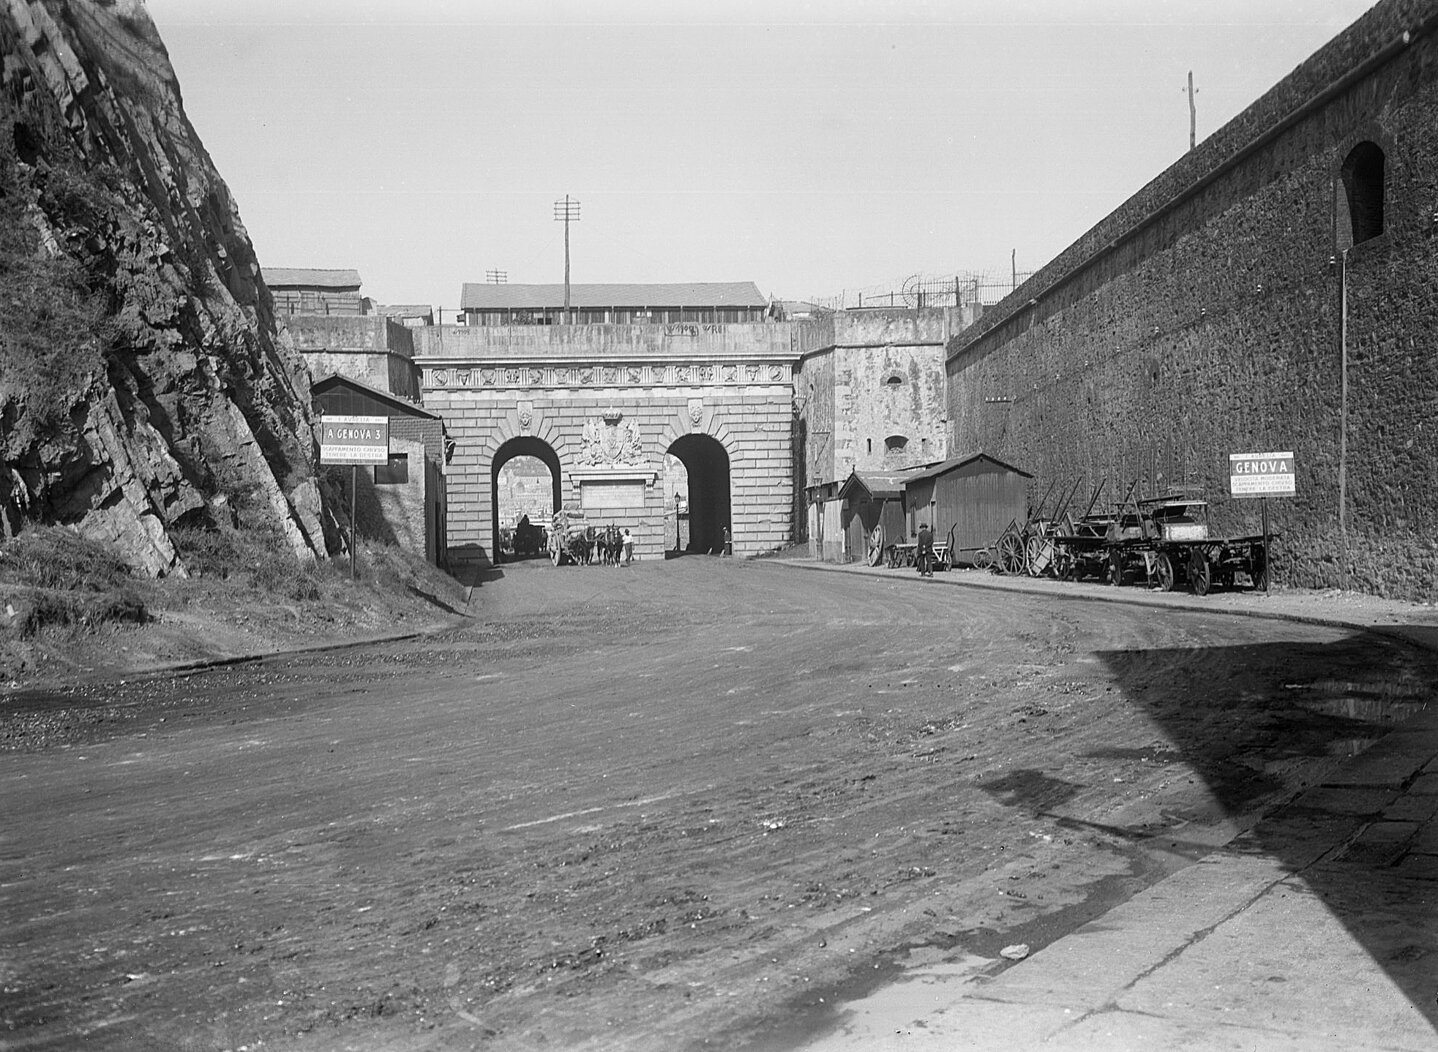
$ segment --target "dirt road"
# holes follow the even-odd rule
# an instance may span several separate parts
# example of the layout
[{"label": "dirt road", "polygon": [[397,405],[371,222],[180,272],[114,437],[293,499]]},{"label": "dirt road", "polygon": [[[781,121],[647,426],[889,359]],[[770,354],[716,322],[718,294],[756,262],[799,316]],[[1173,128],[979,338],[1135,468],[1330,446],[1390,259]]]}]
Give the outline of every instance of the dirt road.
[{"label": "dirt road", "polygon": [[474,593],[475,623],[420,641],[7,699],[0,717],[4,821],[0,836],[0,1049],[258,1049],[795,1048],[833,1023],[834,1004],[887,980],[907,961],[983,957],[1000,969],[1005,944],[1042,945],[1221,843],[1429,697],[1432,660],[1377,639],[1311,626],[992,593],[902,577],[876,579],[698,558],[612,569],[515,565]]}]

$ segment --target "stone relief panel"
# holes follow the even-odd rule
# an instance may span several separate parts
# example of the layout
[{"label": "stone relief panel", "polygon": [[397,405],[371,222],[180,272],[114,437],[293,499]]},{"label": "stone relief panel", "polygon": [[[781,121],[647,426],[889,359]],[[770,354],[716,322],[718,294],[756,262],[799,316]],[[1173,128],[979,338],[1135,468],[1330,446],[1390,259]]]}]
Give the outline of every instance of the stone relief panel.
[{"label": "stone relief panel", "polygon": [[610,412],[600,417],[591,417],[584,423],[582,445],[577,459],[579,464],[589,466],[641,466],[644,462],[642,439],[637,421],[623,420],[622,414]]}]

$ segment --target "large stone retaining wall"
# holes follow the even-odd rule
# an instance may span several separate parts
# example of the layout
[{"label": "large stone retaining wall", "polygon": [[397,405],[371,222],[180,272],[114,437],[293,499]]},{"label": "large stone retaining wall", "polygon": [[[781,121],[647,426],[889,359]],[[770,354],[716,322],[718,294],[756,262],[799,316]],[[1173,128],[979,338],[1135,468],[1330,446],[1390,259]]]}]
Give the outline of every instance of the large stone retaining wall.
[{"label": "large stone retaining wall", "polygon": [[[948,345],[949,410],[957,448],[980,448],[1033,472],[1040,492],[1052,479],[1108,478],[1111,500],[1136,479],[1148,493],[1179,484],[1202,486],[1212,503],[1217,531],[1234,534],[1258,529],[1259,504],[1228,497],[1228,455],[1236,452],[1295,451],[1298,495],[1268,502],[1279,531],[1275,579],[1298,586],[1351,587],[1399,597],[1433,597],[1438,566],[1438,72],[1438,4],[1392,0],[1376,7],[1221,131],[1191,152]],[[1342,169],[1356,145],[1373,142],[1384,154],[1383,233],[1352,247]]]},{"label": "large stone retaining wall", "polygon": [[[728,509],[735,555],[751,555],[781,547],[791,540],[793,364],[797,356],[788,323],[752,324],[601,325],[488,327],[440,326],[414,330],[425,407],[442,415],[455,449],[449,467],[449,546],[458,558],[484,562],[493,558],[493,468],[516,449],[533,454],[535,439],[554,454],[560,471],[561,499],[565,505],[586,505],[589,521],[625,525],[635,532],[639,557],[657,557],[674,542],[665,531],[663,455],[685,436],[705,436],[722,449],[729,468]],[[603,491],[610,507],[596,507],[593,494]]]}]

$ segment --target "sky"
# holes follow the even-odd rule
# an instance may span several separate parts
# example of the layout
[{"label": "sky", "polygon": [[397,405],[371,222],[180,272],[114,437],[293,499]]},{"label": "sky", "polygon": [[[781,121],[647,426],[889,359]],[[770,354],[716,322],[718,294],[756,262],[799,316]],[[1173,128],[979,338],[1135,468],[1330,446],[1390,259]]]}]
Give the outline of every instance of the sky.
[{"label": "sky", "polygon": [[712,0],[610,0],[145,0],[176,69],[187,114],[232,192],[263,267],[355,268],[374,301],[457,308],[462,285],[503,270],[511,283],[559,283],[564,278],[564,231],[553,206],[567,196],[579,202],[579,220],[570,227],[572,282],[754,281],[766,297],[831,300],[897,288],[911,276],[982,275],[995,283],[1038,269],[1181,156],[1190,147],[1188,72],[1193,71],[1199,141],[1244,109],[1371,6],[1369,0]]}]

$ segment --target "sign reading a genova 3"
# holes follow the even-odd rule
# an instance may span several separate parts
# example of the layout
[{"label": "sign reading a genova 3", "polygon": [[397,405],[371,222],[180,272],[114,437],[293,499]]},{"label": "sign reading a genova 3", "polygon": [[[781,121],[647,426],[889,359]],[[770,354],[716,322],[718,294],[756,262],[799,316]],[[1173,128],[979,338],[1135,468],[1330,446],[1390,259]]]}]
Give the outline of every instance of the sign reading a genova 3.
[{"label": "sign reading a genova 3", "polygon": [[325,415],[321,420],[320,459],[321,464],[382,465],[388,464],[389,450],[388,417]]},{"label": "sign reading a genova 3", "polygon": [[1281,452],[1245,453],[1230,454],[1230,493],[1236,498],[1276,496],[1295,496],[1296,490],[1293,451]]}]

